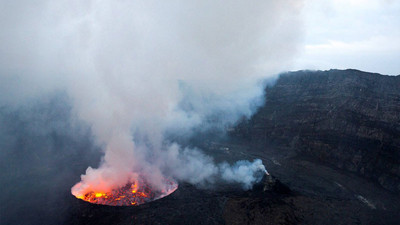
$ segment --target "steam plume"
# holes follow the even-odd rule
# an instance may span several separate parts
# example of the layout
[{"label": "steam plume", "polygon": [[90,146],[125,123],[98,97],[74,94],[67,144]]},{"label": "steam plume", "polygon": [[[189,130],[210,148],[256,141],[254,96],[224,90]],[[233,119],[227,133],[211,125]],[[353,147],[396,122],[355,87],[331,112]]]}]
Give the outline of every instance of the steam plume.
[{"label": "steam plume", "polygon": [[152,184],[161,188],[163,175],[194,183],[213,182],[217,177],[242,183],[247,189],[255,179],[254,173],[260,165],[261,161],[241,162],[233,167],[226,164],[216,165],[210,157],[195,149],[182,149],[178,144],[165,142],[165,132],[189,132],[192,128],[205,123],[211,115],[222,115],[221,123],[232,123],[241,115],[249,116],[253,111],[251,100],[262,96],[262,89],[257,82],[269,74],[275,74],[286,68],[295,50],[299,36],[298,20],[301,1],[295,0],[273,1],[180,1],[109,1],[105,0],[91,1],[12,1],[2,4],[0,22],[3,29],[0,44],[0,97],[1,105],[20,104],[56,90],[65,90],[73,100],[73,112],[81,119],[89,123],[99,145],[103,146],[104,157],[99,169],[88,168],[80,184],[73,189],[82,191],[87,188],[106,190],[123,185],[139,173],[145,173]]}]

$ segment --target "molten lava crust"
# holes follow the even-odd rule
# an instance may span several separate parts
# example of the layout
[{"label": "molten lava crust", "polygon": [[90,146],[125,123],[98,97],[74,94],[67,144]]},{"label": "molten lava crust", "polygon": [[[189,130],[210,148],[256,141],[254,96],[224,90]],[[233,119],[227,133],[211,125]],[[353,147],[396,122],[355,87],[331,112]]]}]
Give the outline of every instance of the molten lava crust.
[{"label": "molten lava crust", "polygon": [[157,191],[153,190],[148,184],[144,183],[140,185],[136,183],[129,183],[122,187],[118,189],[114,189],[110,192],[104,192],[106,193],[92,191],[80,196],[74,196],[83,200],[91,203],[98,204],[114,206],[131,206],[143,204],[152,201],[162,198],[174,192],[178,188],[178,184],[171,180],[165,180],[166,184],[166,189]]}]

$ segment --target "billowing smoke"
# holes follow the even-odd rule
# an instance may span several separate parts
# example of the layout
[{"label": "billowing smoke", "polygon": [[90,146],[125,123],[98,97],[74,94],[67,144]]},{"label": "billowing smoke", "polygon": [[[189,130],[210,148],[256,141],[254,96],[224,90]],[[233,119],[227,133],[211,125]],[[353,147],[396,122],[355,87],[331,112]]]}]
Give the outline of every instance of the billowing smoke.
[{"label": "billowing smoke", "polygon": [[186,1],[182,0],[164,1],[116,1],[100,0],[84,1],[73,0],[43,1],[10,1],[1,3],[0,16],[1,33],[0,46],[0,97],[1,105],[21,104],[59,90],[64,90],[72,98],[74,114],[80,119],[90,124],[98,145],[104,149],[104,156],[99,169],[88,168],[79,185],[73,191],[83,191],[87,189],[107,191],[114,187],[121,186],[143,172],[152,185],[162,188],[162,177],[171,177],[196,184],[211,183],[217,178],[241,183],[248,189],[256,180],[255,171],[260,170],[261,161],[239,162],[235,165],[215,164],[212,158],[195,149],[183,148],[165,138],[166,131],[186,135],[195,127],[216,121],[211,119],[217,116],[220,124],[232,123],[242,116],[249,116],[254,111],[255,101],[264,93],[259,80],[286,69],[299,41],[299,13],[302,1],[294,0],[274,1],[270,0],[254,1]]}]

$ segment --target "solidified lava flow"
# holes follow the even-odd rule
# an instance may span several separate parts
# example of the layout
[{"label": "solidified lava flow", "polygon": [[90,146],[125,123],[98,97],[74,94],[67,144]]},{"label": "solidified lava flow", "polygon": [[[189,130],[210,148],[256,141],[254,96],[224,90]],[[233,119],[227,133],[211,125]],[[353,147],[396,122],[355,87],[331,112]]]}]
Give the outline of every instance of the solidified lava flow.
[{"label": "solidified lava flow", "polygon": [[139,182],[131,182],[120,188],[111,190],[110,192],[98,192],[90,191],[83,195],[75,195],[75,197],[94,204],[98,204],[114,206],[133,206],[142,204],[156,200],[164,197],[174,192],[178,188],[178,184],[174,181],[165,179],[165,189],[161,190],[153,190],[150,185],[143,181]]}]

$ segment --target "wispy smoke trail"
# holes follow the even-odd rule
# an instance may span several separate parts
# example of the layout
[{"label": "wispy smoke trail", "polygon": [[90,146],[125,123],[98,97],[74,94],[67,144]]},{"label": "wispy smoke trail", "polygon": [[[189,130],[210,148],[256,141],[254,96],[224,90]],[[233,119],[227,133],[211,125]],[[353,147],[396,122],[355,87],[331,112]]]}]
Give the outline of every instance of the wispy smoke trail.
[{"label": "wispy smoke trail", "polygon": [[150,182],[155,185],[162,185],[161,178],[166,175],[193,183],[202,183],[216,176],[250,185],[255,179],[252,174],[261,161],[239,163],[236,167],[215,164],[212,159],[198,150],[182,149],[176,144],[165,144],[165,132],[177,131],[188,132],[192,128],[205,123],[206,119],[215,114],[223,115],[221,123],[234,122],[239,116],[252,114],[251,100],[262,95],[262,88],[257,86],[260,79],[285,69],[290,61],[299,41],[299,12],[302,1],[295,0],[273,1],[189,1],[177,0],[165,2],[153,1],[48,1],[13,1],[2,3],[0,15],[1,34],[0,45],[0,97],[1,105],[11,105],[48,94],[55,90],[65,90],[73,100],[74,114],[90,124],[99,145],[103,146],[104,156],[102,163],[98,169],[89,168],[82,177],[81,187],[107,189],[122,185],[138,173],[146,173]]}]

